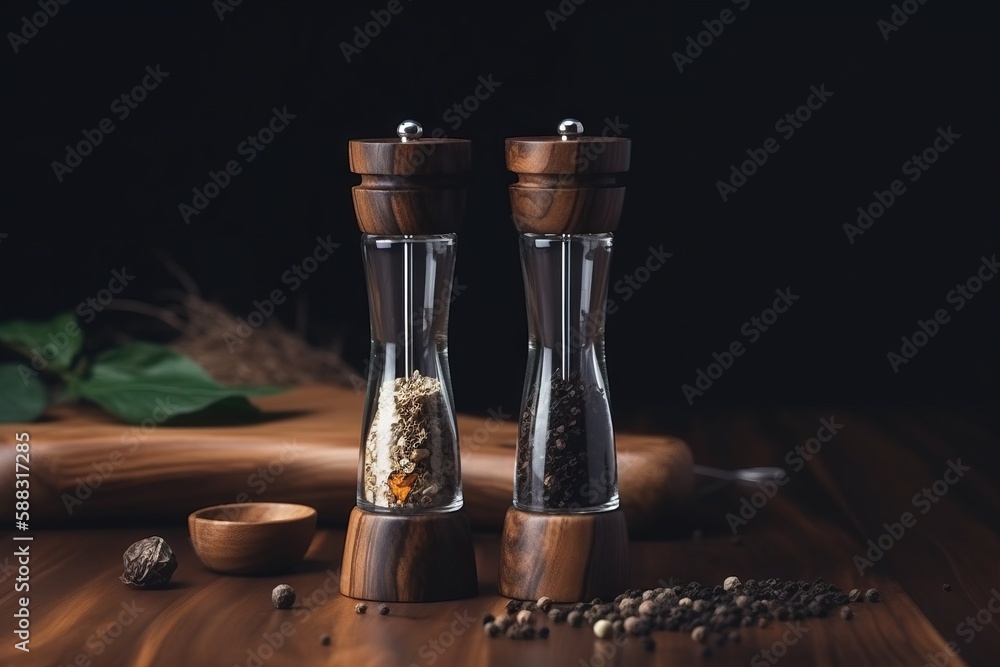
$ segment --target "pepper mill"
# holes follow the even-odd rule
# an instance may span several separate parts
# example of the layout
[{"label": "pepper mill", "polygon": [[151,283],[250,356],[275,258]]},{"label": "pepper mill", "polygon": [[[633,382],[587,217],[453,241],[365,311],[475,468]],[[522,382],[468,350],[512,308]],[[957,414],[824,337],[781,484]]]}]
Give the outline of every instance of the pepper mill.
[{"label": "pepper mill", "polygon": [[612,248],[612,232],[618,225],[625,192],[617,178],[629,169],[630,139],[583,136],[582,122],[568,118],[559,124],[558,137],[522,137],[506,139],[506,165],[519,179],[509,187],[513,218],[520,235],[520,251],[528,316],[529,350],[516,453],[513,505],[506,514],[501,545],[499,588],[502,595],[529,601],[545,595],[558,603],[611,598],[626,587],[628,537],[624,514],[619,507],[614,431],[610,411],[604,349],[605,306]]},{"label": "pepper mill", "polygon": [[443,138],[423,139],[420,125],[406,120],[397,129],[398,138],[349,141],[350,171],[361,175],[361,183],[353,188],[353,200],[360,228],[370,310],[371,352],[360,451],[357,503],[349,518],[340,585],[342,595],[369,600],[407,602],[445,600],[476,596],[478,583],[470,523],[463,509],[458,434],[447,352],[447,327],[458,229],[465,209],[465,178],[470,168],[471,144],[466,140]]}]

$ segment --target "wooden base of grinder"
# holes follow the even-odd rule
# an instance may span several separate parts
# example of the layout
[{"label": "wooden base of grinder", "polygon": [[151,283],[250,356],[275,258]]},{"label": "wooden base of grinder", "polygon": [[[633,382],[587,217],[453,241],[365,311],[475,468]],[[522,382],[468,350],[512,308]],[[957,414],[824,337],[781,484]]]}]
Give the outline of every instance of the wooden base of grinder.
[{"label": "wooden base of grinder", "polygon": [[340,592],[347,597],[376,601],[419,602],[449,600],[474,597],[478,592],[478,581],[470,522],[463,510],[437,514],[407,515],[365,511],[355,507],[349,517],[340,584]]},{"label": "wooden base of grinder", "polygon": [[603,512],[580,514],[555,514],[528,512],[512,507],[507,511],[501,542],[499,589],[501,595],[515,599],[535,600],[545,595],[556,602],[590,601],[596,596],[609,601],[627,588],[628,536],[624,513],[619,509]]}]

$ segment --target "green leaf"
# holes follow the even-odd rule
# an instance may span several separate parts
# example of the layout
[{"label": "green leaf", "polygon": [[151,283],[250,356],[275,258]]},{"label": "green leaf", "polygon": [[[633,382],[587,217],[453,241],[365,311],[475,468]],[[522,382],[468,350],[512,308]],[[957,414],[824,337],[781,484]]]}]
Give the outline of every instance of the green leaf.
[{"label": "green leaf", "polygon": [[0,364],[0,422],[20,422],[35,421],[44,411],[48,402],[47,392],[44,385],[38,378],[35,372],[22,364]]},{"label": "green leaf", "polygon": [[275,394],[285,390],[281,387],[227,387],[219,384],[200,366],[189,358],[171,349],[149,343],[133,342],[97,355],[90,368],[90,375],[76,382],[76,389],[80,396],[94,402],[127,422],[140,423],[147,419],[159,424],[174,416],[197,412],[226,399],[230,408],[240,402],[251,408],[245,397]]},{"label": "green leaf", "polygon": [[15,320],[0,324],[0,342],[29,359],[39,359],[38,364],[45,363],[44,367],[40,368],[32,361],[36,370],[49,370],[59,373],[69,372],[73,360],[81,348],[83,340],[82,332],[72,313],[64,313],[46,321]]}]

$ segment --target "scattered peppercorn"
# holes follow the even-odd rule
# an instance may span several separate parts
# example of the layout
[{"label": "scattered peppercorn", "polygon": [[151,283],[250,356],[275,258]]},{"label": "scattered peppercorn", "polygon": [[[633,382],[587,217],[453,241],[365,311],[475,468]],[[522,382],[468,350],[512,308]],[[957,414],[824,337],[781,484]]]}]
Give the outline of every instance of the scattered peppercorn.
[{"label": "scattered peppercorn", "polygon": [[329,646],[331,643],[331,638],[329,634],[322,634],[320,638],[320,643],[325,646]]},{"label": "scattered peppercorn", "polygon": [[357,603],[354,609],[357,614],[365,614],[367,610],[367,605],[364,603]]},{"label": "scattered peppercorn", "polygon": [[295,590],[289,585],[285,584],[280,584],[273,589],[272,594],[272,601],[275,607],[279,609],[288,609],[292,607],[296,598]]},{"label": "scattered peppercorn", "polygon": [[843,606],[840,611],[840,617],[845,620],[851,620],[854,616],[854,612],[850,606]]},{"label": "scattered peppercorn", "polygon": [[870,588],[865,593],[865,599],[869,602],[874,603],[880,601],[880,595],[878,590],[874,588]]},{"label": "scattered peppercorn", "polygon": [[848,595],[849,602],[854,602],[863,601],[861,598],[861,591],[856,588],[850,591]]},{"label": "scattered peppercorn", "polygon": [[381,615],[388,615],[390,610],[389,609],[388,605],[387,605],[383,603],[378,605],[378,613]]},{"label": "scattered peppercorn", "polygon": [[[586,620],[597,638],[606,639],[632,636],[650,651],[655,644],[645,642],[653,631],[689,632],[693,640],[706,645],[704,655],[711,655],[711,648],[741,641],[738,628],[755,626],[765,628],[775,621],[797,621],[828,616],[849,604],[849,595],[841,589],[818,578],[811,582],[776,579],[749,579],[741,583],[737,577],[727,578],[725,582],[713,585],[670,581],[670,585],[648,590],[629,589],[606,602],[602,599],[563,605],[552,605],[547,614],[550,620],[564,618],[569,625],[580,628]],[[542,628],[535,628],[531,609],[545,607],[545,600],[523,604],[515,614],[497,617],[494,622],[498,633],[514,639],[527,639],[543,636]],[[862,602],[866,597],[858,590],[856,595]],[[531,622],[524,623],[523,618],[532,618]]]},{"label": "scattered peppercorn", "polygon": [[602,619],[595,622],[593,627],[593,631],[596,637],[603,639],[611,637],[613,630],[612,623],[604,619]]}]

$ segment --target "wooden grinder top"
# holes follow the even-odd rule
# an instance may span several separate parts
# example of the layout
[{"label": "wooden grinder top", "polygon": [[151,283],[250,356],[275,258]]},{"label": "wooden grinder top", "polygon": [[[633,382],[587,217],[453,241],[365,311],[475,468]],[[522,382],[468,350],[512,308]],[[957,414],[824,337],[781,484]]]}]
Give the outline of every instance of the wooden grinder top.
[{"label": "wooden grinder top", "polygon": [[422,138],[423,129],[415,121],[403,121],[396,130],[399,137],[349,140],[349,160],[351,172],[361,175],[361,183],[352,188],[354,204],[360,229],[367,234],[390,235],[422,235],[458,232],[464,212],[466,199],[465,184],[471,164],[471,142],[463,139],[439,138]]},{"label": "wooden grinder top", "polygon": [[552,234],[581,234],[611,232],[618,226],[626,190],[620,183],[621,175],[629,170],[631,142],[627,137],[582,136],[583,124],[573,119],[566,119],[560,123],[557,137],[515,137],[506,139],[506,168],[518,174],[518,181],[510,186],[510,197],[515,225],[521,233]]}]

